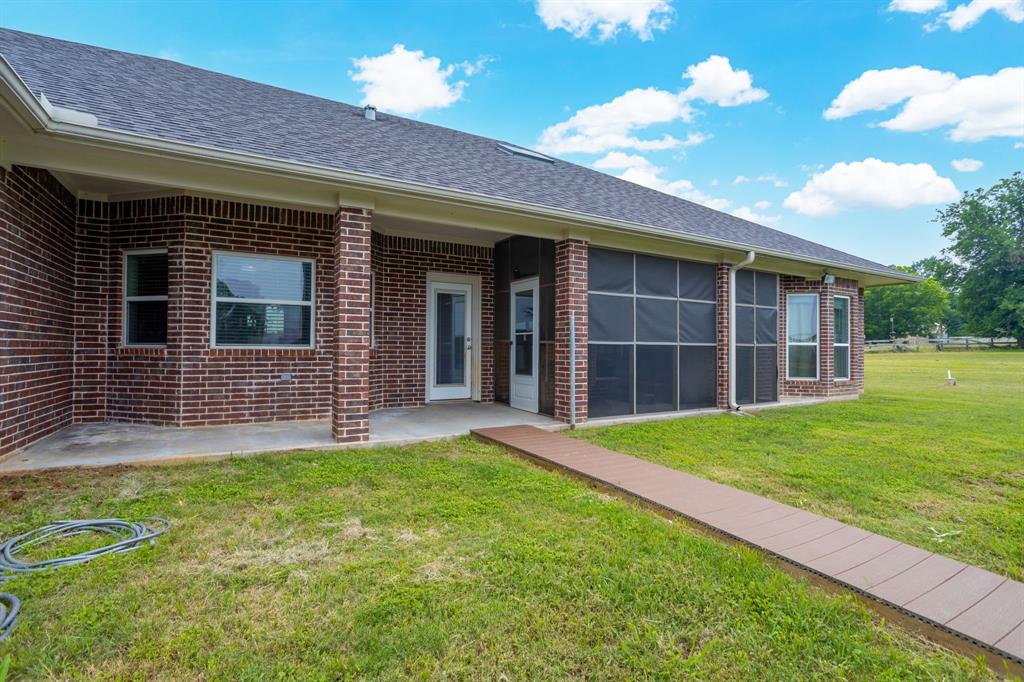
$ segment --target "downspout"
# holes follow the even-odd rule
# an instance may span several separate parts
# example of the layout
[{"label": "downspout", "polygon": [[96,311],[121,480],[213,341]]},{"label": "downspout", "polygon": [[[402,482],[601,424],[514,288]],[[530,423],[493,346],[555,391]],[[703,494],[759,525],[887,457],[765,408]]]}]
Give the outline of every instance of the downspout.
[{"label": "downspout", "polygon": [[728,325],[728,402],[730,410],[739,410],[736,400],[736,393],[735,378],[736,373],[735,352],[735,320],[736,316],[735,301],[735,287],[736,271],[754,262],[756,255],[754,251],[749,251],[744,260],[731,266],[729,272],[728,290],[729,302]]}]

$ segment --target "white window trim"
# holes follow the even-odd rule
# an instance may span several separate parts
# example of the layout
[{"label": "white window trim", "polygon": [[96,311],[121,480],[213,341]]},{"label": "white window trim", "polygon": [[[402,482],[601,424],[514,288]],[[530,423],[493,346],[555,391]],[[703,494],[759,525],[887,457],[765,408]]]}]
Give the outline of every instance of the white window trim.
[{"label": "white window trim", "polygon": [[[833,320],[833,370],[835,373],[835,348],[840,348],[845,347],[847,350],[847,375],[842,377],[834,374],[833,381],[842,382],[851,380],[852,368],[851,342],[852,332],[850,325],[851,306],[852,302],[850,296],[842,295],[835,295],[834,299],[842,298],[846,300],[846,313],[847,343],[840,343],[835,341],[835,320]],[[833,318],[836,309],[833,301]]]},{"label": "white window trim", "polygon": [[167,254],[168,250],[164,248],[154,248],[152,249],[132,249],[123,251],[122,264],[122,318],[121,322],[122,332],[121,341],[122,347],[131,348],[165,348],[167,343],[129,343],[128,338],[128,308],[130,302],[155,301],[168,301],[168,295],[142,296],[127,296],[127,264],[129,256],[157,254]]},{"label": "white window trim", "polygon": [[[820,380],[820,340],[821,336],[820,329],[821,320],[820,307],[820,299],[818,293],[786,293],[786,375],[787,381],[802,381],[815,382]],[[813,297],[815,301],[815,312],[818,331],[815,342],[790,342],[789,324],[792,319],[789,314],[791,308],[790,301],[798,297]],[[816,348],[815,377],[794,377],[790,375],[789,346],[812,346]]]},{"label": "white window trim", "polygon": [[[316,349],[315,331],[316,327],[316,259],[261,253],[239,252],[219,250],[212,252],[211,266],[210,348],[244,349]],[[310,343],[306,345],[288,344],[219,344],[216,340],[216,315],[217,305],[219,301],[275,305],[302,305],[310,307]],[[309,263],[311,267],[311,301],[303,301],[287,299],[265,299],[222,297],[216,296],[217,266],[217,256],[226,256],[257,259],[269,259]]]}]

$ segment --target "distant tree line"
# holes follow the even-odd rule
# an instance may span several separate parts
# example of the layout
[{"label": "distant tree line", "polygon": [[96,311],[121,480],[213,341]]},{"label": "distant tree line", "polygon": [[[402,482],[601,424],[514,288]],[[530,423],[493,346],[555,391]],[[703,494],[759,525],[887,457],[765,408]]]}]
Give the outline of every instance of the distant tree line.
[{"label": "distant tree line", "polygon": [[930,257],[899,269],[926,277],[920,283],[869,289],[865,295],[865,334],[869,340],[912,335],[932,336],[940,326],[950,335],[1004,336],[1017,338],[1019,347],[1024,348],[1024,178],[1019,171],[991,187],[968,192],[958,201],[938,211],[936,220],[951,243],[939,256]]}]

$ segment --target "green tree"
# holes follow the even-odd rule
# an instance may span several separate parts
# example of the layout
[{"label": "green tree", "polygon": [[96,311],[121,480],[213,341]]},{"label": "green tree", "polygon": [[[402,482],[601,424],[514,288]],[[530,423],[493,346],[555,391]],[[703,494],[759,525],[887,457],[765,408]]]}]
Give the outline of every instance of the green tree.
[{"label": "green tree", "polygon": [[1024,176],[1018,171],[987,190],[979,189],[967,193],[958,201],[939,211],[937,221],[942,225],[943,235],[952,241],[944,251],[946,264],[940,276],[948,277],[955,288],[958,312],[964,316],[966,332],[985,336],[1009,335],[1017,338],[1019,347],[1024,348]]},{"label": "green tree", "polygon": [[[935,278],[929,278],[920,282],[908,285],[889,286],[869,289],[865,292],[865,334],[867,339],[886,339],[890,337],[890,328],[899,337],[911,335],[930,336],[937,323],[946,323],[950,314],[950,295]],[[893,266],[909,272],[912,268]]]}]

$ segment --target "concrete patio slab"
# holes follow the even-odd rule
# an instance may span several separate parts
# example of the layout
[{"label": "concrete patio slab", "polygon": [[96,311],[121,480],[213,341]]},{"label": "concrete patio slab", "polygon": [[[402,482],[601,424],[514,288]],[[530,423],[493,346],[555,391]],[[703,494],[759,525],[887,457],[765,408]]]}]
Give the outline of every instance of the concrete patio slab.
[{"label": "concrete patio slab", "polygon": [[[82,467],[98,467],[131,464],[152,464],[295,450],[342,448],[332,439],[330,420],[185,428],[163,427],[137,424],[103,423],[70,426],[0,460],[0,475],[20,473],[37,470]],[[473,429],[528,423],[543,429],[560,429],[564,424],[546,416],[528,413],[503,405],[459,401],[433,404],[421,407],[375,411],[370,414],[370,440],[364,446],[401,445],[466,435]]]}]

